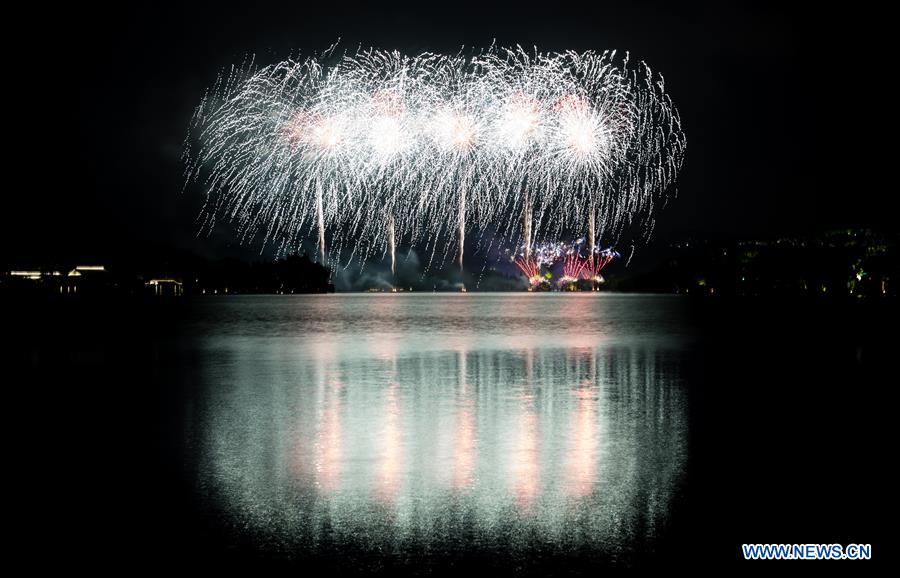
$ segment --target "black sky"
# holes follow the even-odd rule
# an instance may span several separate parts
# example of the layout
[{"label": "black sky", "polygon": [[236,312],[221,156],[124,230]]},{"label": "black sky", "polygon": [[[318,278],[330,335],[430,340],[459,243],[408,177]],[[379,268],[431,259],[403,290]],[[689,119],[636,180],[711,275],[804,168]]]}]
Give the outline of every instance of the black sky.
[{"label": "black sky", "polygon": [[688,140],[686,161],[678,185],[678,196],[658,218],[658,233],[701,232],[747,235],[803,232],[833,225],[868,224],[890,227],[889,195],[880,178],[888,152],[878,140],[889,106],[878,96],[889,83],[877,61],[884,56],[886,16],[858,11],[722,3],[520,2],[509,4],[424,2],[405,4],[324,1],[190,5],[146,3],[115,9],[104,7],[33,16],[34,27],[13,47],[12,74],[28,89],[14,96],[18,105],[9,121],[19,136],[9,169],[19,177],[10,181],[2,254],[14,257],[55,258],[97,255],[152,243],[211,256],[246,253],[225,233],[197,239],[195,218],[202,202],[198,189],[182,193],[181,147],[192,111],[221,68],[240,63],[249,53],[265,64],[293,53],[319,51],[340,38],[344,47],[370,46],[407,52],[456,50],[462,46],[533,45],[544,51],[624,49],[666,76],[666,87],[680,111]]}]

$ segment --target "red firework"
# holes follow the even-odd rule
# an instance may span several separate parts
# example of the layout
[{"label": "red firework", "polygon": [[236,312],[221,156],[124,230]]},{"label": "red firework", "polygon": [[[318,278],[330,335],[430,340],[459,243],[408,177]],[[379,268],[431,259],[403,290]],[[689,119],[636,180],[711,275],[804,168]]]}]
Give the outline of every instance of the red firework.
[{"label": "red firework", "polygon": [[535,257],[525,257],[521,256],[514,259],[515,263],[525,275],[528,279],[530,284],[533,285],[539,284],[542,280],[540,273],[540,265]]},{"label": "red firework", "polygon": [[590,258],[582,259],[577,252],[573,251],[565,257],[563,269],[563,278],[570,278],[576,281],[590,261]]},{"label": "red firework", "polygon": [[587,260],[580,257],[576,251],[572,251],[565,256],[563,267],[563,274],[559,280],[558,285],[561,289],[576,283],[586,264]]},{"label": "red firework", "polygon": [[608,265],[618,254],[613,251],[607,250],[596,254],[592,254],[583,260],[583,266],[581,273],[583,279],[592,280],[598,280],[600,276],[600,271]]}]

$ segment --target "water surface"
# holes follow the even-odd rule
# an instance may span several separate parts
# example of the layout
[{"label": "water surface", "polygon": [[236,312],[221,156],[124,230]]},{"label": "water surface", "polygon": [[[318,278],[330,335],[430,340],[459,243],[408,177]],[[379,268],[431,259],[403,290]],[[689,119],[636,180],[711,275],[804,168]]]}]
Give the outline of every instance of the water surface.
[{"label": "water surface", "polygon": [[197,359],[189,445],[196,464],[196,491],[221,520],[261,549],[278,556],[311,556],[341,549],[376,560],[415,564],[477,552],[525,560],[536,551],[628,562],[634,552],[652,550],[685,475],[688,431],[682,357],[690,339],[682,319],[683,302],[678,297],[592,294],[473,294],[469,293],[224,297],[200,300],[184,341]]}]

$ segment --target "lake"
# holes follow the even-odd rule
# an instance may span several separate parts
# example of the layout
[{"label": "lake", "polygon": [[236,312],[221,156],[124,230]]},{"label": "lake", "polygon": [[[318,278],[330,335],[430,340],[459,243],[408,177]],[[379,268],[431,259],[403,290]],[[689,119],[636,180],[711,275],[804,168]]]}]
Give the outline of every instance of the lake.
[{"label": "lake", "polygon": [[120,569],[168,569],[403,574],[587,574],[623,567],[658,571],[703,566],[730,569],[741,564],[741,543],[872,543],[874,564],[890,547],[879,521],[894,492],[891,472],[897,316],[894,300],[692,299],[663,294],[346,294],[311,296],[223,296],[157,300],[67,300],[3,301],[7,354],[27,372],[5,382],[11,461],[11,520],[18,540],[62,560],[67,548]]},{"label": "lake", "polygon": [[197,490],[228,526],[242,529],[274,556],[313,556],[348,547],[367,564],[384,565],[480,552],[528,560],[528,552],[543,551],[554,557],[580,553],[621,558],[652,548],[686,472],[688,426],[681,359],[691,339],[684,322],[684,302],[677,297],[581,294],[521,294],[405,294],[225,297],[199,301],[182,343],[198,359],[188,444],[197,468]]}]

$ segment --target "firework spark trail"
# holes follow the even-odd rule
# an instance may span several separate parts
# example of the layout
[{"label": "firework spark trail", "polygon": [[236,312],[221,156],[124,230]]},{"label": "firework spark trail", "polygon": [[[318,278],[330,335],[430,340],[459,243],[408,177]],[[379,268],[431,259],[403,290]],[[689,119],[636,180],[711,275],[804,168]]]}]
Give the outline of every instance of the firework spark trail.
[{"label": "firework spark trail", "polygon": [[570,249],[565,256],[563,264],[563,274],[557,283],[561,287],[577,282],[586,266],[587,266],[591,258],[581,258],[576,249]]},{"label": "firework spark trail", "polygon": [[599,250],[593,249],[583,261],[583,266],[581,270],[581,274],[582,278],[594,282],[592,283],[602,282],[602,278],[600,274],[601,270],[605,268],[614,258],[620,257],[619,253],[611,249]]},{"label": "firework spark trail", "polygon": [[540,277],[540,266],[537,261],[538,260],[529,257],[519,256],[513,260],[526,276],[529,279]]},{"label": "firework spark trail", "polygon": [[328,54],[259,67],[252,61],[221,76],[196,110],[185,153],[187,179],[201,181],[207,193],[201,224],[209,232],[221,220],[234,222],[241,242],[260,236],[282,253],[294,250],[309,236],[315,237],[320,260],[338,263],[346,253],[363,263],[377,252],[390,254],[393,271],[397,243],[426,248],[439,265],[455,252],[462,267],[466,235],[495,235],[501,242],[524,246],[527,261],[537,240],[558,239],[589,224],[588,250],[592,256],[597,230],[612,243],[631,225],[650,231],[655,208],[675,181],[686,147],[679,117],[659,78],[644,63],[634,66],[614,52],[556,53],[495,48],[470,54],[405,56],[397,52],[362,50],[341,55]]},{"label": "firework spark trail", "polygon": [[543,243],[530,247],[526,245],[522,247],[520,252],[512,257],[512,262],[516,264],[526,277],[531,288],[548,282],[548,278],[542,275],[543,269],[551,267],[572,250],[562,243]]},{"label": "firework spark trail", "polygon": [[394,217],[390,216],[388,224],[388,248],[391,259],[391,272],[393,276],[396,272],[396,257],[395,234],[395,224]]},{"label": "firework spark trail", "polygon": [[541,269],[540,265],[536,259],[522,256],[519,256],[514,259],[514,262],[519,268],[525,276],[528,281],[530,287],[534,287],[542,283],[544,279],[541,275]]}]

